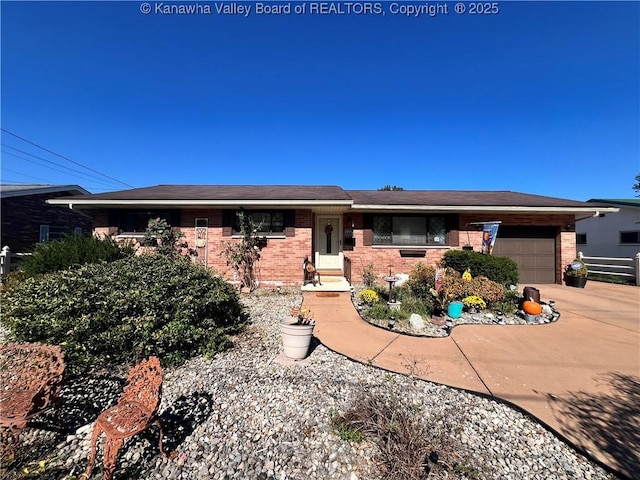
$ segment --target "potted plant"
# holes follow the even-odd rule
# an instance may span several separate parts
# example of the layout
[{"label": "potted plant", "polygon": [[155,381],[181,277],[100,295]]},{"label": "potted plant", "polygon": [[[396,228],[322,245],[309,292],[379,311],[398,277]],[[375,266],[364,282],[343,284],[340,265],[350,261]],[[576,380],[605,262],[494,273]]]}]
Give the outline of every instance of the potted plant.
[{"label": "potted plant", "polygon": [[315,323],[311,312],[308,308],[294,307],[291,311],[291,318],[282,322],[280,328],[283,344],[284,355],[289,358],[297,360],[303,359],[307,356]]},{"label": "potted plant", "polygon": [[565,267],[565,282],[567,286],[582,288],[586,285],[588,272],[587,266],[581,258],[577,258]]}]

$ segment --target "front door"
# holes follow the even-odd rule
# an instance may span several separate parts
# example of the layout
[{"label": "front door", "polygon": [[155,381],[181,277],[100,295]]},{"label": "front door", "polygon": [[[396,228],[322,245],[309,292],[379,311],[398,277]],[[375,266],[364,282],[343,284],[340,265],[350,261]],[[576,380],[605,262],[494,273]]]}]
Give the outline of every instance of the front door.
[{"label": "front door", "polygon": [[318,269],[337,269],[342,270],[343,266],[343,258],[341,237],[342,233],[341,217],[333,215],[317,215],[316,220],[315,236],[316,254],[315,262]]}]

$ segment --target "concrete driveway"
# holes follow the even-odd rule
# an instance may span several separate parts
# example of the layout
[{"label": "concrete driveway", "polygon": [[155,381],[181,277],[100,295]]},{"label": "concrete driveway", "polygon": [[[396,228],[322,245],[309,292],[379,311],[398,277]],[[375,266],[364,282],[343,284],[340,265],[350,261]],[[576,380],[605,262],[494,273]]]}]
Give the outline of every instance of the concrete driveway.
[{"label": "concrete driveway", "polygon": [[417,375],[427,380],[492,396],[510,403],[526,411],[593,458],[632,478],[637,478],[640,473],[640,287],[589,282],[585,289],[580,289],[557,285],[532,285],[540,289],[542,301],[555,300],[562,317],[556,322],[544,325],[477,325],[457,326],[448,338],[424,338],[405,336],[374,327],[361,320],[351,304],[349,294],[305,294],[304,304],[312,309],[317,320],[315,334],[327,347],[348,357],[393,371]]}]

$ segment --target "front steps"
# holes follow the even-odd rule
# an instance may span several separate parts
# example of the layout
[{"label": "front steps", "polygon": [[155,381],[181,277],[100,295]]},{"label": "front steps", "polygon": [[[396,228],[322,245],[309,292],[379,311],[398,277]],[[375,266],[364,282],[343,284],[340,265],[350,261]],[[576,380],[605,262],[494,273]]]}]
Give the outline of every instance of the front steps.
[{"label": "front steps", "polygon": [[301,287],[302,292],[351,292],[351,286],[343,275],[330,275],[321,273],[321,285],[319,282],[314,286],[311,282]]}]

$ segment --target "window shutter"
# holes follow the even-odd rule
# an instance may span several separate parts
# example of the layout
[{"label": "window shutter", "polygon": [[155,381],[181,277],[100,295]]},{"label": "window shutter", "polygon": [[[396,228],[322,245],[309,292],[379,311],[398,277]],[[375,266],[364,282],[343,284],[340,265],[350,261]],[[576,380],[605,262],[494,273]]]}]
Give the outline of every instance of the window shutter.
[{"label": "window shutter", "polygon": [[222,221],[222,236],[232,236],[233,232],[233,226],[235,211],[231,210],[223,210]]},{"label": "window shutter", "polygon": [[363,246],[371,246],[373,243],[373,216],[370,214],[364,214],[363,217]]},{"label": "window shutter", "polygon": [[460,243],[459,238],[459,217],[456,213],[451,215],[447,215],[446,220],[447,238],[447,242],[449,246],[457,247]]},{"label": "window shutter", "polygon": [[291,237],[295,236],[295,210],[288,210],[284,212],[285,231],[284,232],[286,237]]}]

